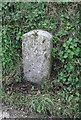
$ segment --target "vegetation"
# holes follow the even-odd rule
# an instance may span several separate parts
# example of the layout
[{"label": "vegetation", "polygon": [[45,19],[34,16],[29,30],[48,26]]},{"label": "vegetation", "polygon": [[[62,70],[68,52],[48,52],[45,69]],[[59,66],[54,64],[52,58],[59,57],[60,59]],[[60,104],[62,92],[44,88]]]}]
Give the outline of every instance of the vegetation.
[{"label": "vegetation", "polygon": [[[44,2],[40,3],[34,2],[16,2],[8,3],[10,2],[2,3],[2,54],[3,52],[2,59],[2,73],[3,77],[2,81],[3,85],[2,95],[1,95],[3,102],[7,104],[8,103],[17,109],[23,110],[27,112],[27,113],[32,112],[41,114],[44,117],[48,117],[59,116],[73,118],[80,117],[79,108],[79,92],[81,65],[81,49],[80,51],[81,43],[81,39],[80,34],[79,32],[81,23],[80,22],[80,18],[79,20],[80,15],[79,11],[81,10],[79,3],[62,2],[56,3],[50,3]],[[53,58],[53,63],[52,74],[50,80],[45,80],[45,84],[40,87],[35,87],[31,85],[29,87],[24,84],[23,70],[22,63],[22,42],[23,34],[32,30],[34,29],[40,29],[45,30],[53,34],[53,50],[52,54]]]}]

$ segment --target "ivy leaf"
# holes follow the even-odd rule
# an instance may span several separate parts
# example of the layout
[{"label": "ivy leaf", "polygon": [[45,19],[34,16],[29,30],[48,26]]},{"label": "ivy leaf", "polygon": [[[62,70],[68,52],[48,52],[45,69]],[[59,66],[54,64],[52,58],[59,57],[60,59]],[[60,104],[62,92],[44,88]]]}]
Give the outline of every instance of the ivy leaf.
[{"label": "ivy leaf", "polygon": [[75,94],[79,97],[79,94],[77,90]]},{"label": "ivy leaf", "polygon": [[37,109],[37,113],[38,111],[40,114],[41,111],[40,104]]},{"label": "ivy leaf", "polygon": [[64,58],[67,58],[69,56],[66,54],[65,53]]},{"label": "ivy leaf", "polygon": [[74,48],[74,46],[70,45],[70,48]]},{"label": "ivy leaf", "polygon": [[70,43],[72,40],[72,38],[69,38]]},{"label": "ivy leaf", "polygon": [[66,43],[65,44],[64,42],[63,47],[66,47]]}]

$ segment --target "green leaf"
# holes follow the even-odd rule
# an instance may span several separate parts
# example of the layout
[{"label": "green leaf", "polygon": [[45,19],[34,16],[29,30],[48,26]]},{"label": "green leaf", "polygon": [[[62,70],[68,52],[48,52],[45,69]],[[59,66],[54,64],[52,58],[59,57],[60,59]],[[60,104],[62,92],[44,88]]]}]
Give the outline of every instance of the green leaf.
[{"label": "green leaf", "polygon": [[64,54],[64,58],[67,58],[68,56],[68,54]]},{"label": "green leaf", "polygon": [[62,80],[64,78],[60,76],[59,77],[58,79]]},{"label": "green leaf", "polygon": [[37,113],[38,111],[40,114],[41,111],[40,104],[37,109]]},{"label": "green leaf", "polygon": [[63,55],[63,51],[61,51],[60,53],[61,57]]},{"label": "green leaf", "polygon": [[74,46],[70,45],[70,48],[74,48]]},{"label": "green leaf", "polygon": [[66,43],[65,44],[64,42],[63,47],[66,47]]},{"label": "green leaf", "polygon": [[69,38],[70,43],[72,40],[72,38]]},{"label": "green leaf", "polygon": [[75,94],[79,97],[79,95],[80,95],[78,91],[77,90]]}]

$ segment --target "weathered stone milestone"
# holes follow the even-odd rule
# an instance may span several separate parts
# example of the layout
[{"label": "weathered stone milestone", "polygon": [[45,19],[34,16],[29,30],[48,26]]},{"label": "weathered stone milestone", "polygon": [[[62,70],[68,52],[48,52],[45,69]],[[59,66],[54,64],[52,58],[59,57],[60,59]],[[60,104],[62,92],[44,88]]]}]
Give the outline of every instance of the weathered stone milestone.
[{"label": "weathered stone milestone", "polygon": [[52,57],[51,59],[52,55],[51,54],[53,45],[52,42],[52,36],[49,32],[42,30],[34,30],[29,32],[25,34],[24,33],[24,37],[22,43],[22,47],[23,63],[24,75],[26,79],[27,80],[32,82],[35,83],[39,84],[44,82],[45,77],[46,78],[48,79],[50,77],[52,62],[51,64]]}]

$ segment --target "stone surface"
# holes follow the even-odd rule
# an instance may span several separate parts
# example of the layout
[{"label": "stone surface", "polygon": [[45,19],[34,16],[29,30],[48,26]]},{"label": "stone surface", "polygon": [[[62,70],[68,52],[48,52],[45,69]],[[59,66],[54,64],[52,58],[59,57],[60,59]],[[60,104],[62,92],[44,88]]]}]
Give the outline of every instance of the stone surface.
[{"label": "stone surface", "polygon": [[24,37],[22,43],[22,49],[23,61],[24,75],[26,79],[27,80],[32,82],[35,83],[39,84],[44,82],[45,77],[46,78],[48,79],[50,76],[51,71],[52,57],[51,52],[52,54],[52,46],[53,48],[52,40],[52,36],[49,32],[42,30],[34,30],[29,32],[25,34],[24,33]]},{"label": "stone surface", "polygon": [[34,116],[33,112],[31,113],[25,112],[21,110],[19,111],[14,109],[10,106],[8,106],[2,105],[0,102],[0,120],[5,120],[7,118],[9,120],[15,120],[15,118],[27,118],[27,119],[28,120],[28,118],[41,118],[42,117],[38,114],[35,114]]}]

